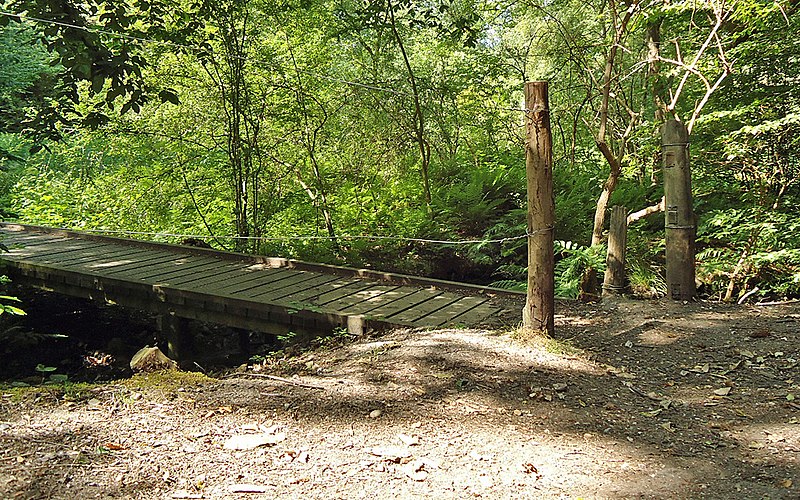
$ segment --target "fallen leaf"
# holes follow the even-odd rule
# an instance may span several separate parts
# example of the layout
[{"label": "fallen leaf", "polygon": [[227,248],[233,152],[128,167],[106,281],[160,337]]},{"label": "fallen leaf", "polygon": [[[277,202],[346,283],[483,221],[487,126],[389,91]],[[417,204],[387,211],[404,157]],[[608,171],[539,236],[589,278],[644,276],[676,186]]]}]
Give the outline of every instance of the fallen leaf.
[{"label": "fallen leaf", "polygon": [[671,422],[666,422],[659,425],[661,426],[661,427],[670,432],[674,432],[675,430]]},{"label": "fallen leaf", "polygon": [[411,446],[418,445],[420,441],[419,436],[415,435],[408,435],[402,433],[398,434],[398,438],[401,442],[407,446]]},{"label": "fallen leaf", "polygon": [[727,396],[731,391],[731,387],[723,387],[713,391],[715,395],[720,396]]},{"label": "fallen leaf", "polygon": [[248,450],[267,445],[274,445],[286,439],[286,435],[283,433],[274,434],[264,433],[254,434],[236,435],[229,438],[224,445],[224,449],[237,450]]},{"label": "fallen leaf", "polygon": [[660,414],[663,410],[664,409],[658,409],[654,410],[645,412],[641,412],[642,415],[648,417],[654,417]]},{"label": "fallen leaf", "polygon": [[405,449],[397,447],[373,447],[366,450],[371,454],[396,463],[401,461],[403,459],[409,458],[412,456],[411,452]]},{"label": "fallen leaf", "polygon": [[755,441],[753,441],[748,444],[749,449],[763,449],[765,446],[765,444],[761,442]]},{"label": "fallen leaf", "polygon": [[104,447],[109,450],[113,450],[115,451],[128,449],[123,445],[117,443],[110,442],[103,444],[103,448]]},{"label": "fallen leaf", "polygon": [[793,484],[793,480],[789,479],[786,479],[782,481],[778,484],[782,487],[788,489],[792,488]]},{"label": "fallen leaf", "polygon": [[426,464],[424,460],[417,459],[401,467],[402,472],[411,479],[415,481],[424,481],[428,477],[428,473],[425,469]]},{"label": "fallen leaf", "polygon": [[786,400],[790,402],[795,400],[795,398],[794,394],[790,393],[786,395]]},{"label": "fallen leaf", "polygon": [[529,473],[534,473],[538,474],[538,470],[534,464],[530,463],[524,463],[523,465],[522,463],[523,472],[526,473],[531,474]]}]

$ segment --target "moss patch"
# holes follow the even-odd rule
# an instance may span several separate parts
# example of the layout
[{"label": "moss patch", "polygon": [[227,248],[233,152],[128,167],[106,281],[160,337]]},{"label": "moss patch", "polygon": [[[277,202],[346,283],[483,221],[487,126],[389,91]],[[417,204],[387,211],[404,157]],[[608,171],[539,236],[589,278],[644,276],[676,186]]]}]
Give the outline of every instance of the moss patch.
[{"label": "moss patch", "polygon": [[143,373],[137,374],[126,380],[118,381],[119,384],[130,389],[154,389],[168,391],[174,391],[180,388],[195,387],[217,382],[217,379],[212,378],[198,372],[186,372],[174,370],[167,370],[148,373]]}]

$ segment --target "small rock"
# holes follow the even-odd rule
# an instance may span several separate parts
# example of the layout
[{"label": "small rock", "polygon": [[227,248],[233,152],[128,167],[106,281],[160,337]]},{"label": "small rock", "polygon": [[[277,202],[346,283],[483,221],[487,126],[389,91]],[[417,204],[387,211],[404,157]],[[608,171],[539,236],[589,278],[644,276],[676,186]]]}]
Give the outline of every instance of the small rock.
[{"label": "small rock", "polygon": [[166,370],[173,370],[177,369],[177,363],[162,353],[158,347],[144,347],[135,354],[131,360],[130,365],[131,369],[136,372],[148,372]]},{"label": "small rock", "polygon": [[229,438],[226,442],[224,446],[225,449],[234,450],[248,450],[265,445],[274,445],[286,439],[286,435],[282,433],[277,434],[265,433],[258,434],[254,434],[236,435]]},{"label": "small rock", "polygon": [[411,446],[418,445],[420,441],[419,436],[415,435],[409,435],[402,433],[398,434],[398,438],[401,442],[407,446]]},{"label": "small rock", "polygon": [[382,411],[378,409],[374,410],[369,413],[369,418],[375,419],[379,418],[382,414]]}]

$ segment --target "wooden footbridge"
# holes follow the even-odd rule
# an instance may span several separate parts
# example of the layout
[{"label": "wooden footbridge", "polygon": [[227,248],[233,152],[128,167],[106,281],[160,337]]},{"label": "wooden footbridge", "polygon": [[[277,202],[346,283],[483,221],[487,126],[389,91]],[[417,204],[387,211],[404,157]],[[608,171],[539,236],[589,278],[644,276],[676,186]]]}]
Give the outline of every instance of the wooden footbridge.
[{"label": "wooden footbridge", "polygon": [[190,319],[205,321],[240,329],[281,335],[290,331],[305,334],[319,334],[341,327],[356,335],[372,329],[401,326],[418,327],[440,327],[450,325],[475,326],[503,309],[492,300],[498,295],[525,296],[514,292],[443,281],[275,258],[239,254],[191,247],[117,238],[36,226],[0,223],[0,240],[10,251],[0,254],[5,274],[16,282],[77,297],[89,298],[159,314],[171,354],[179,358],[186,350],[185,322]]}]

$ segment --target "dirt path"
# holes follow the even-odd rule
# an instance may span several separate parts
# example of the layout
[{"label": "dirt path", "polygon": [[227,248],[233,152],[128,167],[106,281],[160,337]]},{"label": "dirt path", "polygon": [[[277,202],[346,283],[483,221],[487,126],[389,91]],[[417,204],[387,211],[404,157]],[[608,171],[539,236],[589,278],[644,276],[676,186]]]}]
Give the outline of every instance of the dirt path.
[{"label": "dirt path", "polygon": [[[800,403],[799,338],[800,306],[751,307],[624,301],[595,307],[562,303],[557,320],[558,340],[529,345],[489,330],[397,331],[342,346],[319,349],[290,360],[272,360],[222,379],[210,379],[193,375],[140,377],[73,395],[47,391],[3,392],[0,406],[0,497],[7,498],[528,498],[798,498],[800,494]],[[253,449],[233,449],[255,439],[268,443]]]}]

